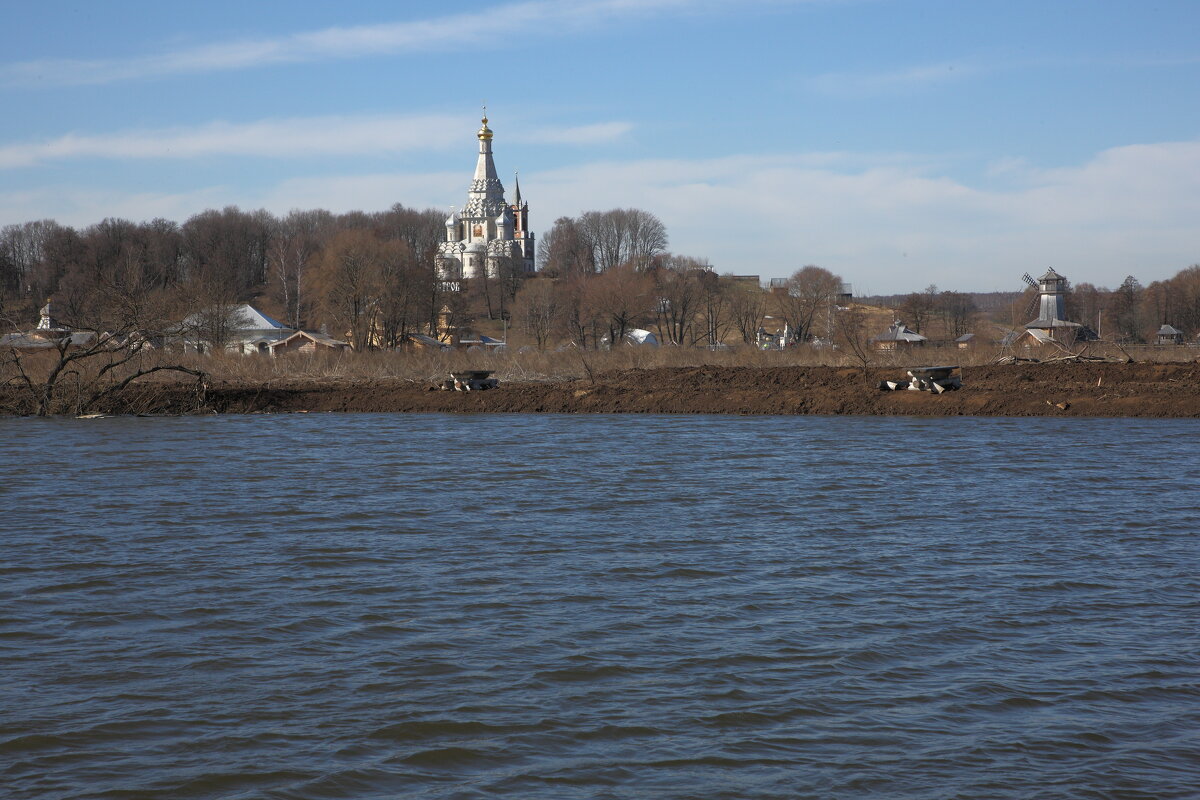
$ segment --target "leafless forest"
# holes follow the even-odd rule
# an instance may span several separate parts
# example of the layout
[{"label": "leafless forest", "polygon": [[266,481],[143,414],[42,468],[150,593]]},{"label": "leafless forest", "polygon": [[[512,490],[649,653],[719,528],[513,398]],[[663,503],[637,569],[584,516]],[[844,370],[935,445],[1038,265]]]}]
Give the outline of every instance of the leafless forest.
[{"label": "leafless forest", "polygon": [[[162,218],[143,223],[111,218],[79,230],[47,220],[5,226],[0,236],[0,333],[32,328],[42,304],[52,297],[61,326],[94,334],[89,341],[63,342],[46,365],[12,350],[4,356],[4,380],[45,394],[43,407],[51,407],[55,385],[88,384],[91,392],[115,391],[122,382],[161,370],[199,377],[216,369],[233,374],[249,369],[186,358],[164,346],[189,318],[217,353],[230,331],[225,310],[247,302],[295,329],[322,330],[363,352],[402,350],[414,333],[439,338],[503,337],[526,355],[531,372],[546,376],[585,367],[588,359],[567,353],[552,366],[530,355],[564,349],[589,353],[610,349],[634,329],[652,330],[661,344],[695,353],[637,357],[685,363],[731,359],[745,364],[766,330],[800,347],[789,359],[809,363],[881,363],[869,340],[897,317],[936,344],[975,332],[984,348],[1037,314],[1035,291],[982,295],[933,287],[885,298],[851,298],[844,277],[818,266],[756,265],[755,273],[792,273],[765,288],[757,275],[717,274],[702,256],[672,253],[666,228],[654,214],[633,208],[595,211],[556,220],[539,241],[537,275],[526,276],[512,263],[456,292],[447,291],[436,275],[435,253],[444,236],[444,213],[395,205],[382,213],[294,211],[282,217],[232,207],[200,213],[180,224]],[[1189,266],[1171,278],[1144,285],[1131,276],[1115,289],[1094,286],[1082,275],[1067,296],[1067,318],[1085,323],[1108,341],[1127,348],[1152,341],[1159,324],[1174,325],[1192,342],[1200,330],[1200,266]],[[360,374],[373,372],[358,360]]]}]

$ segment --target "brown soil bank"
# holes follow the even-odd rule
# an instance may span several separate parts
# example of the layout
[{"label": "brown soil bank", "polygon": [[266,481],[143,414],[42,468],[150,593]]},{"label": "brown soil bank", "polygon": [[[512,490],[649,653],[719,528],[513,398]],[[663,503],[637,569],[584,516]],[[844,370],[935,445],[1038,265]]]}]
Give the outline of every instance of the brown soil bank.
[{"label": "brown soil bank", "polygon": [[[965,367],[964,388],[941,395],[912,391],[883,392],[877,388],[879,380],[903,378],[903,368],[780,367],[776,368],[732,367],[656,368],[599,374],[594,379],[542,383],[505,383],[491,391],[465,393],[433,390],[429,385],[409,381],[308,379],[257,384],[211,383],[202,399],[195,395],[194,384],[157,383],[136,385],[96,410],[111,413],[432,412],[692,413],[775,414],[1181,417],[1200,417],[1200,364],[1152,364],[1078,363]],[[0,389],[0,412],[28,413],[16,388]]]}]

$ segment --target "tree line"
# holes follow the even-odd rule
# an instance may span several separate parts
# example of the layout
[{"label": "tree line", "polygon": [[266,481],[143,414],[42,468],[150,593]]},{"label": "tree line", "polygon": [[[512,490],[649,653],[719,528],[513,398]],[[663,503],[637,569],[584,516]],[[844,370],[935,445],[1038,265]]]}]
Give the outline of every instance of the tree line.
[{"label": "tree line", "polygon": [[91,329],[116,327],[130,302],[155,302],[172,318],[246,302],[264,305],[290,327],[362,332],[363,319],[370,316],[381,341],[394,344],[408,332],[429,327],[439,311],[439,288],[433,272],[433,255],[443,236],[443,214],[434,210],[415,210],[398,204],[384,212],[335,214],[323,210],[295,211],[279,218],[263,210],[246,212],[235,207],[200,212],[181,224],[163,218],[141,223],[112,218],[79,230],[48,219],[0,228],[0,315],[10,322],[31,319],[45,299],[53,297],[66,322]]},{"label": "tree line", "polygon": [[[220,310],[251,301],[293,328],[326,328],[334,337],[348,336],[357,349],[396,347],[411,333],[443,334],[449,326],[468,333],[488,321],[511,320],[540,348],[565,339],[587,348],[619,342],[633,328],[653,330],[662,342],[685,346],[719,346],[735,341],[754,343],[768,316],[796,343],[831,338],[850,316],[837,317],[842,278],[818,266],[803,266],[767,293],[754,281],[718,274],[704,258],[671,253],[666,226],[653,213],[629,207],[558,218],[540,240],[537,276],[530,281],[517,263],[502,263],[498,271],[455,292],[438,280],[435,255],[444,235],[444,213],[395,205],[384,212],[335,214],[322,210],[296,210],[282,216],[230,207],[198,213],[180,224],[162,218],[140,223],[111,218],[78,230],[46,219],[0,228],[0,317],[12,327],[28,326],[45,300],[53,295],[67,323],[96,330],[127,328],[132,314],[145,326],[210,313],[205,337],[217,346],[225,336]],[[1131,276],[1113,290],[1081,282],[1066,294],[1067,316],[1110,338],[1128,342],[1150,341],[1160,324],[1169,323],[1193,336],[1200,328],[1200,266],[1191,266],[1171,278],[1144,286]],[[927,287],[888,303],[912,330],[955,338],[974,330],[983,314],[975,295]],[[993,323],[1019,326],[1036,316],[1036,291],[1031,289],[991,315]]]}]

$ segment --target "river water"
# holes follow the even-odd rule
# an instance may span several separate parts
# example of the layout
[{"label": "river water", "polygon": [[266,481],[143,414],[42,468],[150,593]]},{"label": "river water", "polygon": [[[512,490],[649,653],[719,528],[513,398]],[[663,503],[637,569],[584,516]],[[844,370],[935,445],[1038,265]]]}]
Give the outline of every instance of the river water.
[{"label": "river water", "polygon": [[1200,796],[1200,422],[1156,420],[349,414],[76,420],[0,419],[0,788],[4,798],[1189,798]]}]

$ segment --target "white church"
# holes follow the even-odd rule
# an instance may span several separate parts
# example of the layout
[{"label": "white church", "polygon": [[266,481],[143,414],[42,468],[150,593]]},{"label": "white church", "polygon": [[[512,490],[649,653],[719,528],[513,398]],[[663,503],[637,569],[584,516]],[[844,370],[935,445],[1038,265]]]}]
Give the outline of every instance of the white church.
[{"label": "white church", "polygon": [[446,221],[446,239],[440,246],[435,257],[439,278],[452,288],[461,289],[463,279],[499,278],[508,259],[517,272],[532,273],[535,269],[535,239],[528,227],[528,203],[522,201],[519,182],[515,183],[514,202],[510,205],[505,199],[503,186],[498,178],[492,154],[493,133],[488,127],[486,114],[477,135],[479,143],[478,159],[465,206],[459,211],[453,211]]}]

